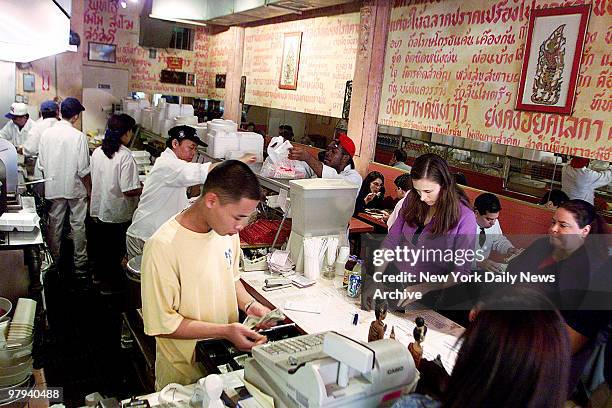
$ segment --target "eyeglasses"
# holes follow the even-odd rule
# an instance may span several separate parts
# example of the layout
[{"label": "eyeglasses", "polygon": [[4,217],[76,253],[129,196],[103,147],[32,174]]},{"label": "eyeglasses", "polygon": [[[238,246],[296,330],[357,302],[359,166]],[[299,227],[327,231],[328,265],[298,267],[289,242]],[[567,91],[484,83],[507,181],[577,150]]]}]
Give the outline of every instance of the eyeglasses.
[{"label": "eyeglasses", "polygon": [[371,184],[375,186],[379,187],[383,185],[383,183],[379,182],[372,182]]}]

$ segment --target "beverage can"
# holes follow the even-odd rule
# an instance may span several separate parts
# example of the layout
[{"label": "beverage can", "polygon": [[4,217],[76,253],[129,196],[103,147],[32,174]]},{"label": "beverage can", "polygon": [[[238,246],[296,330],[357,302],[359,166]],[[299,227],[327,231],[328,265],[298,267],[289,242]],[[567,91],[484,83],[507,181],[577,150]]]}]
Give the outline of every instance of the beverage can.
[{"label": "beverage can", "polygon": [[360,292],[362,282],[362,278],[360,274],[356,273],[351,273],[349,276],[347,289],[347,293],[349,297],[354,298],[358,296]]}]

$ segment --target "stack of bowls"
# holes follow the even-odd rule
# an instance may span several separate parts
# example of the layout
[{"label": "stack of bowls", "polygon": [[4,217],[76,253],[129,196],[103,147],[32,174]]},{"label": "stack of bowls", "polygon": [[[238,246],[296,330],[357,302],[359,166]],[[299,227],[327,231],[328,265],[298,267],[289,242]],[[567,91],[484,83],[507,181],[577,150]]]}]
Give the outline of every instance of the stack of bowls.
[{"label": "stack of bowls", "polygon": [[9,331],[7,339],[7,344],[16,343],[20,343],[32,337],[34,325],[34,321],[36,309],[36,301],[26,298],[19,298],[12,321],[9,327]]}]

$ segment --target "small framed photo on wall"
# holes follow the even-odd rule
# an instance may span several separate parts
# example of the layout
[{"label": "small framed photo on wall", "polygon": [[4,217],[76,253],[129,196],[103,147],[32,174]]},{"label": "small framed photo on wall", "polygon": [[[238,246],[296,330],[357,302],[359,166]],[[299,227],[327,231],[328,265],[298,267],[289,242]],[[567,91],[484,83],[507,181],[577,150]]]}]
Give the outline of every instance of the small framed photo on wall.
[{"label": "small framed photo on wall", "polygon": [[576,87],[591,7],[590,4],[573,6],[537,9],[532,11],[530,18],[516,105],[517,110],[533,111],[566,115],[571,114],[574,104]]},{"label": "small framed photo on wall", "polygon": [[95,61],[112,63],[116,63],[116,45],[112,44],[107,44],[92,42],[88,42],[88,61]]},{"label": "small framed photo on wall", "polygon": [[26,92],[35,92],[35,75],[30,73],[24,73],[23,76],[23,91]]}]

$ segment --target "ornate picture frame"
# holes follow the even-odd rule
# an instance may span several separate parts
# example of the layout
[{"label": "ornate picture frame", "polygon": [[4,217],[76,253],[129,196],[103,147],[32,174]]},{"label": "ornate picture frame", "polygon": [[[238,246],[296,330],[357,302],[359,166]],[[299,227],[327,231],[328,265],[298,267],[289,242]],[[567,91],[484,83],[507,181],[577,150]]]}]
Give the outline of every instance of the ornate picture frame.
[{"label": "ornate picture frame", "polygon": [[578,75],[591,7],[590,4],[574,6],[539,9],[532,11],[530,18],[527,38],[516,104],[516,110],[532,111],[567,115],[572,114]]},{"label": "ornate picture frame", "polygon": [[302,36],[302,32],[294,32],[290,33],[284,33],[283,43],[283,47],[279,79],[279,89],[292,90],[296,90],[298,78],[301,46]]}]

